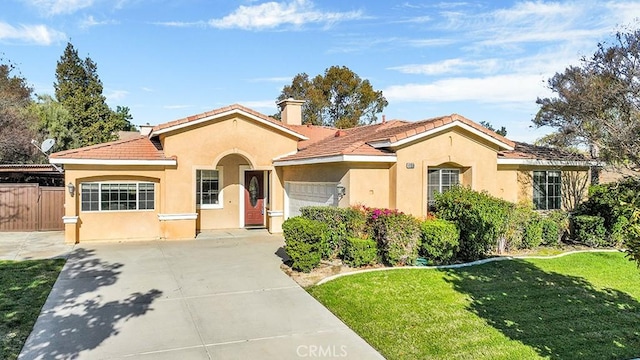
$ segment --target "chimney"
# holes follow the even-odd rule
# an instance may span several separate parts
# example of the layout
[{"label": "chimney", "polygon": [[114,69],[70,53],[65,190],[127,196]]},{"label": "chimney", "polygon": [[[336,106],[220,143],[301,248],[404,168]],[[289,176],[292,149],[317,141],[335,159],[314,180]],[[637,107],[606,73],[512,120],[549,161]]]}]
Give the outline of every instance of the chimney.
[{"label": "chimney", "polygon": [[382,118],[382,124],[386,124],[386,117],[383,113]]},{"label": "chimney", "polygon": [[284,124],[289,125],[302,125],[302,106],[305,102],[305,100],[296,100],[292,98],[290,98],[277,102],[277,104],[281,110],[281,119]]},{"label": "chimney", "polygon": [[146,125],[141,125],[139,126],[140,130],[140,135],[147,136],[150,134],[154,126],[149,124],[149,123],[144,124]]}]

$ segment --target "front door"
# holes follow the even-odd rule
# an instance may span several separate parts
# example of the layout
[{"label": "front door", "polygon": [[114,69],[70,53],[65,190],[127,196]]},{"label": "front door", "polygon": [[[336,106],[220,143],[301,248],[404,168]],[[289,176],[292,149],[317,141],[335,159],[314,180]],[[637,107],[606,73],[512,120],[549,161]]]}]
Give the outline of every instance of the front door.
[{"label": "front door", "polygon": [[245,192],[244,210],[245,212],[245,226],[264,226],[264,173],[261,171],[247,171],[245,174],[244,184]]}]

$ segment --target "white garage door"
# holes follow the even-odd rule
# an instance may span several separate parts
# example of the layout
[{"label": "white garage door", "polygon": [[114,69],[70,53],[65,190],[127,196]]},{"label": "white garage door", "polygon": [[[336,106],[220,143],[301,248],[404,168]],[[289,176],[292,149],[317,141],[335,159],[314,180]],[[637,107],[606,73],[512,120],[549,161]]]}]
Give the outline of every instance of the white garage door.
[{"label": "white garage door", "polygon": [[288,217],[292,217],[300,215],[300,208],[307,206],[338,206],[338,199],[336,187],[337,183],[324,183],[302,182],[287,182],[285,185],[287,193],[288,203]]}]

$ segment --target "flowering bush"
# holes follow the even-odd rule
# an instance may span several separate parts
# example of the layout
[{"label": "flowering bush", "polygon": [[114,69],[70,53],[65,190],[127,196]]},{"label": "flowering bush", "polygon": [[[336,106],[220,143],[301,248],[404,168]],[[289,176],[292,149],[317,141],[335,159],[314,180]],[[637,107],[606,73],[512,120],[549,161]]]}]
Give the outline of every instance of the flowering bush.
[{"label": "flowering bush", "polygon": [[383,262],[388,265],[412,265],[417,258],[421,236],[420,223],[417,219],[396,210],[375,208],[363,208],[367,215],[367,223],[370,229],[371,235],[378,245],[379,254]]}]

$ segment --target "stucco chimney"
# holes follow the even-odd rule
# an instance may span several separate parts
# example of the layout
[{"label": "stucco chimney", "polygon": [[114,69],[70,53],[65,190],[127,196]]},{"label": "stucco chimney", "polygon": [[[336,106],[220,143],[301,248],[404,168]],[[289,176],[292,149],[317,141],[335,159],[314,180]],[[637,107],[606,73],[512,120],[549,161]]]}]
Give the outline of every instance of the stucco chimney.
[{"label": "stucco chimney", "polygon": [[149,124],[149,123],[144,124],[146,125],[141,125],[139,126],[140,132],[140,134],[144,136],[148,136],[151,132],[154,126]]},{"label": "stucco chimney", "polygon": [[303,100],[296,100],[292,98],[287,98],[289,99],[282,100],[277,103],[281,110],[281,119],[284,124],[289,125],[302,125],[302,105],[306,102]]}]

